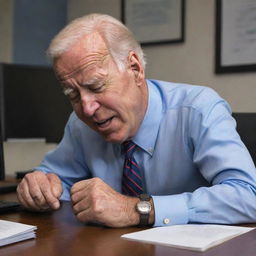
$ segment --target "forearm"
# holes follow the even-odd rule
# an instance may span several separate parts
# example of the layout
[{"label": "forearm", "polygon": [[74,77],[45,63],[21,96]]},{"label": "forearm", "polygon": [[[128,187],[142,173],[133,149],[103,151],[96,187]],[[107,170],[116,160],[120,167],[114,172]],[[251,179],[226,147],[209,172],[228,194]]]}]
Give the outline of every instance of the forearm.
[{"label": "forearm", "polygon": [[231,224],[250,222],[255,222],[256,220],[255,214],[256,208],[255,188],[241,181],[227,181],[226,183],[220,184],[210,187],[202,187],[191,193],[184,193],[176,195],[166,196],[153,196],[155,207],[155,226],[161,226],[192,223],[208,223]]}]

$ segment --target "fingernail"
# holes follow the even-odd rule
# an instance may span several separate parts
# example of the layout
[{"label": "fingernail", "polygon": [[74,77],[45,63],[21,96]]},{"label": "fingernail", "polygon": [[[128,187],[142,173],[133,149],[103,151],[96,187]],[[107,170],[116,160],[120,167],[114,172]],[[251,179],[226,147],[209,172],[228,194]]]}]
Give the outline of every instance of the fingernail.
[{"label": "fingernail", "polygon": [[59,202],[58,201],[54,203],[53,202],[53,207],[54,209],[58,209],[59,207]]}]

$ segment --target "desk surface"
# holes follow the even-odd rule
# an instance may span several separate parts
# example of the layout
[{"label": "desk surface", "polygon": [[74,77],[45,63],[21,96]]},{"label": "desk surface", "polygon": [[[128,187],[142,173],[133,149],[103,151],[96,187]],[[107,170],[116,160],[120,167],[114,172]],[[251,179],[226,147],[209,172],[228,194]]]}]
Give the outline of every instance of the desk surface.
[{"label": "desk surface", "polygon": [[[22,211],[14,213],[0,214],[0,219],[14,221],[38,226],[36,239],[21,242],[3,247],[0,247],[0,256],[11,256],[16,255],[23,256],[36,256],[40,255],[55,256],[107,256],[151,256],[155,255],[160,256],[164,255],[177,256],[214,256],[219,255],[242,256],[250,256],[255,255],[256,249],[256,230],[254,230],[211,249],[203,253],[168,247],[166,246],[154,245],[120,239],[120,235],[130,232],[139,231],[139,228],[130,228],[116,229],[86,225],[81,223],[76,220],[72,212],[71,205],[67,202],[63,202],[61,209],[54,212],[42,213],[34,213]],[[17,196],[13,193],[0,195],[0,199],[11,200],[15,200]]]}]

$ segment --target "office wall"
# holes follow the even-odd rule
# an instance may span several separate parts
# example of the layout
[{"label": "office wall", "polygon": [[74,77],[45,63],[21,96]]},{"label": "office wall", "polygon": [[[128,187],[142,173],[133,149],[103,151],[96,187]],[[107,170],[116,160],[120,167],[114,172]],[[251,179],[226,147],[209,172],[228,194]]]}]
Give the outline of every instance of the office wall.
[{"label": "office wall", "polygon": [[12,27],[13,19],[12,21],[13,13],[13,0],[0,0],[0,61],[3,62],[8,63],[12,61]]},{"label": "office wall", "polygon": [[67,4],[66,0],[60,0],[56,1],[48,0],[15,0],[14,4],[13,27],[13,62],[19,64],[44,65],[50,65],[45,53],[52,38],[66,23],[67,19]]},{"label": "office wall", "polygon": [[120,12],[121,6],[121,0],[68,0],[68,20],[71,20],[77,17],[83,16],[83,15],[95,12],[108,14],[114,17],[119,19],[121,14]]},{"label": "office wall", "polygon": [[[146,72],[147,77],[177,82],[184,82],[209,86],[213,88],[223,97],[228,101],[235,112],[256,112],[256,72],[246,73],[235,73],[218,75],[214,74],[215,37],[215,0],[186,0],[186,34],[184,43],[144,47],[148,62]],[[68,16],[69,20],[82,15],[92,12],[100,12],[110,14],[117,18],[120,18],[120,0],[68,0]]]}]

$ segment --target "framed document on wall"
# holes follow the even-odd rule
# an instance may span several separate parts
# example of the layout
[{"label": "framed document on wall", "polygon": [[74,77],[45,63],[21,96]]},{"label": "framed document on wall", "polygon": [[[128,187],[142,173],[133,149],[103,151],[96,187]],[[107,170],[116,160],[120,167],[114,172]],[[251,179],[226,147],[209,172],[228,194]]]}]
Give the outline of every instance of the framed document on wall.
[{"label": "framed document on wall", "polygon": [[239,72],[252,71],[256,71],[256,0],[216,0],[216,48],[215,69],[216,73]]},{"label": "framed document on wall", "polygon": [[122,0],[122,20],[126,25],[134,34],[137,40],[143,45],[155,44],[170,43],[175,43],[184,42],[184,32],[185,4],[185,0]]}]

